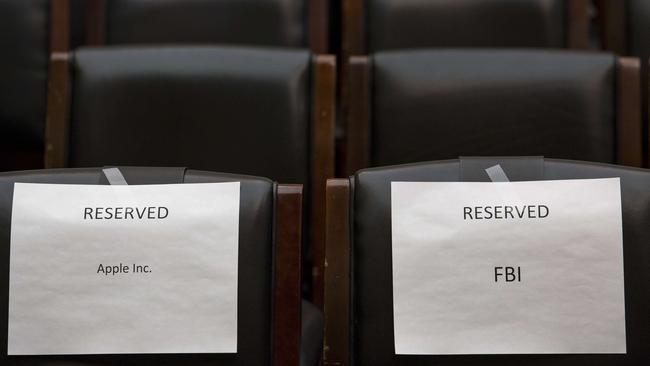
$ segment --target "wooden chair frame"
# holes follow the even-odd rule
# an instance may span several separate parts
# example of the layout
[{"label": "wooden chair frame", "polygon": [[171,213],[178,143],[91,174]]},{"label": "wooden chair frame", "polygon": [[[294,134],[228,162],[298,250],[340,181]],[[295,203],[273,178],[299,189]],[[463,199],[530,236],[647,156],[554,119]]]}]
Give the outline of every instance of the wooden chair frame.
[{"label": "wooden chair frame", "polygon": [[617,163],[623,165],[642,167],[648,156],[648,151],[644,151],[643,142],[643,123],[641,65],[640,59],[636,58],[623,57],[618,59],[618,73],[616,90],[617,94],[617,113],[616,117],[617,137]]},{"label": "wooden chair frame", "polygon": [[301,276],[302,218],[302,200],[303,190],[302,185],[277,185],[275,208],[276,216],[275,230],[274,287],[273,296],[272,351],[273,365],[278,366],[286,365],[295,366],[300,366],[302,304],[301,295],[302,280]]},{"label": "wooden chair frame", "polygon": [[48,80],[47,103],[45,130],[45,150],[44,163],[45,167],[63,167],[56,163],[65,161],[65,150],[60,148],[60,144],[67,143],[67,122],[69,108],[68,104],[70,89],[69,71],[70,55],[70,0],[51,0],[50,5],[50,61],[48,69]]},{"label": "wooden chair frame", "polygon": [[[343,152],[344,156],[342,161],[344,173],[349,176],[358,170],[370,166],[372,117],[371,113],[372,67],[370,59],[366,56],[355,56],[350,58],[347,69],[349,73],[349,91],[347,95],[348,101],[344,104],[348,106],[344,113],[345,142]],[[644,157],[648,157],[648,152],[643,150],[643,136],[641,90],[640,60],[635,58],[619,58],[617,62],[617,75],[616,96],[617,100],[616,113],[617,162],[620,164],[639,167],[643,165]]]},{"label": "wooden chair frame", "polygon": [[[330,12],[330,0],[309,0],[308,18],[309,36],[309,47],[313,53],[320,54],[324,54],[329,52]],[[87,4],[85,25],[86,41],[87,45],[97,46],[105,44],[106,28],[106,0],[86,0]]]},{"label": "wooden chair frame", "polygon": [[323,280],[323,272],[325,264],[325,196],[327,179],[335,177],[335,163],[336,159],[335,152],[336,98],[337,79],[336,68],[336,57],[331,55],[315,56],[313,70],[313,98],[312,119],[313,123],[312,136],[312,184],[311,211],[312,231],[311,240],[313,252],[313,268],[312,272],[313,302],[317,307],[322,309],[324,285]]},{"label": "wooden chair frame", "polygon": [[627,34],[627,0],[596,0],[596,5],[599,11],[599,22],[602,32],[602,45],[604,49],[609,50],[620,55],[626,55],[628,51]]},{"label": "wooden chair frame", "polygon": [[323,354],[323,366],[348,366],[352,364],[351,356],[352,342],[351,326],[352,322],[351,301],[351,258],[352,252],[351,229],[351,214],[350,210],[351,200],[351,185],[349,179],[331,179],[327,181],[326,225],[326,242],[325,293],[324,314],[325,320]]}]

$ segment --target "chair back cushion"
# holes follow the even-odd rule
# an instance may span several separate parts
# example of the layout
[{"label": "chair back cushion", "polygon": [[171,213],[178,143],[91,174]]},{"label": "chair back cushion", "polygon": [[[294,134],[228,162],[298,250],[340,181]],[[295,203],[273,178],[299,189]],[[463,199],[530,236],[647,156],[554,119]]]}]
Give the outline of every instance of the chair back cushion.
[{"label": "chair back cushion", "polygon": [[69,163],[71,167],[84,167],[112,165],[165,166],[190,166],[201,170],[223,171],[269,177],[275,180],[290,183],[306,183],[309,170],[309,143],[310,129],[309,106],[310,55],[307,51],[213,47],[127,48],[112,49],[87,49],[76,52],[74,64],[73,114],[71,123]]},{"label": "chair back cushion", "polygon": [[[25,363],[43,365],[66,362],[90,365],[121,364],[136,365],[144,363],[167,365],[184,365],[188,364],[240,366],[249,365],[270,365],[271,353],[271,324],[274,208],[275,183],[265,178],[171,168],[147,168],[126,167],[120,168],[127,182],[132,185],[145,184],[241,182],[239,236],[239,268],[237,318],[237,334],[238,354],[190,355],[118,355],[35,357],[7,358],[7,316],[0,319],[0,353],[0,364],[11,366]],[[0,173],[0,313],[7,314],[8,299],[11,214],[14,183],[83,184],[87,185],[108,184],[100,168],[82,168],[78,169],[43,170],[8,173]]]},{"label": "chair back cushion", "polygon": [[[535,355],[415,356],[395,356],[393,318],[391,223],[391,181],[416,181],[455,182],[461,180],[462,167],[458,160],[441,161],[400,166],[362,170],[353,177],[352,213],[353,269],[353,332],[355,360],[359,366],[471,365],[475,366],[500,365],[540,366],[544,365],[573,366],[628,366],[645,364],[649,360],[650,324],[647,320],[647,310],[650,306],[650,293],[647,288],[650,281],[650,200],[650,171],[604,164],[545,159],[539,180],[581,179],[621,177],[625,280],[627,355]],[[526,177],[532,172],[519,164],[523,171],[505,171],[512,177]],[[517,169],[518,164],[503,165]]]},{"label": "chair back cushion", "polygon": [[371,151],[371,165],[378,166],[455,158],[459,156],[498,156],[539,155],[558,158],[612,163],[616,161],[615,126],[615,90],[616,58],[611,54],[570,53],[558,51],[475,51],[469,50],[380,52],[373,59]]}]

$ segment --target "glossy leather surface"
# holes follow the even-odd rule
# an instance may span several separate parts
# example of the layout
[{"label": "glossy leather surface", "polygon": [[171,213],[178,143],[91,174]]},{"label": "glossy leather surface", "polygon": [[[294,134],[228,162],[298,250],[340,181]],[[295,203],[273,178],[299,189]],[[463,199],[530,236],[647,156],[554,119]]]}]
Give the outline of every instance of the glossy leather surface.
[{"label": "glossy leather surface", "polygon": [[545,47],[560,48],[566,45],[566,9],[564,0],[367,0],[367,15],[369,52],[374,52],[391,49],[449,47]]},{"label": "glossy leather surface", "polygon": [[284,183],[306,183],[309,175],[310,107],[310,55],[307,51],[218,47],[127,48],[87,49],[76,52],[74,64],[73,112],[70,133],[70,167],[116,165],[171,166],[191,166],[198,169],[265,176]]},{"label": "glossy leather surface", "polygon": [[[650,283],[650,225],[650,171],[604,164],[544,159],[542,179],[547,180],[621,177],[624,249],[627,347],[628,355],[500,355],[450,356],[394,356],[391,238],[390,181],[438,181],[449,182],[460,181],[461,167],[458,160],[451,160],[362,170],[352,178],[353,188],[353,223],[353,304],[354,318],[353,335],[356,366],[429,366],[467,365],[480,366],[494,365],[509,366],[546,366],[550,365],[567,366],[640,366],[650,363],[650,324],[647,320],[650,298],[648,287]],[[517,173],[510,170],[505,173],[517,178]],[[484,181],[489,181],[488,176],[484,175]]]},{"label": "glossy leather surface", "polygon": [[[200,171],[158,168],[132,168],[121,168],[128,183],[133,185],[142,184],[177,183],[203,183],[241,181],[239,257],[238,315],[238,354],[190,355],[126,355],[7,357],[7,317],[0,317],[0,364],[9,366],[20,365],[111,365],[117,364],[132,365],[152,364],[159,365],[183,365],[187,364],[240,366],[247,365],[270,365],[271,351],[271,312],[274,203],[275,183],[263,178]],[[7,314],[11,208],[14,182],[35,183],[79,184],[96,185],[106,181],[100,168],[74,169],[50,170],[0,173],[0,313]]]},{"label": "glossy leather surface", "polygon": [[230,44],[241,44],[292,47],[304,47],[307,43],[307,1],[301,0],[111,0],[107,2],[107,44],[159,43]]},{"label": "glossy leather surface", "polygon": [[371,150],[371,165],[378,166],[483,155],[497,156],[532,155],[610,163],[616,161],[615,126],[615,90],[616,58],[611,54],[577,53],[562,51],[453,50],[435,51],[378,52],[372,59]]},{"label": "glossy leather surface", "polygon": [[629,37],[628,42],[629,52],[631,55],[640,56],[646,58],[650,57],[650,1],[646,0],[628,0],[628,27]]},{"label": "glossy leather surface", "polygon": [[46,112],[47,71],[49,56],[49,0],[1,0],[0,5],[0,72],[0,150],[27,150],[42,149],[44,144],[44,133]]}]

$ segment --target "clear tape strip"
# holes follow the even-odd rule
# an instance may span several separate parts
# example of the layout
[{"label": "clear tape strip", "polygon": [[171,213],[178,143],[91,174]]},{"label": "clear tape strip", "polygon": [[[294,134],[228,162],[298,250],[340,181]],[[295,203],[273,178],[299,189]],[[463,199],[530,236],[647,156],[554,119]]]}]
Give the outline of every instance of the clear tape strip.
[{"label": "clear tape strip", "polygon": [[107,179],[110,185],[128,185],[128,184],[121,172],[118,168],[104,168],[103,172]]},{"label": "clear tape strip", "polygon": [[485,170],[492,182],[510,182],[509,178],[508,177],[505,172],[499,164],[495,165],[486,169]]}]

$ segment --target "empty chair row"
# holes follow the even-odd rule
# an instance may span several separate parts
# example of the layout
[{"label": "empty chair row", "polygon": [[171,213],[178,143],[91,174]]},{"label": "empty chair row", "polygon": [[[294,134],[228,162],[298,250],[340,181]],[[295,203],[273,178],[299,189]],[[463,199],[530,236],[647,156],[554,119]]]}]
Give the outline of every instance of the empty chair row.
[{"label": "empty chair row", "polygon": [[[344,48],[355,54],[364,49],[370,52],[396,48],[431,47],[521,47],[586,48],[588,44],[588,0],[549,0],[431,1],[355,0],[343,4]],[[301,0],[285,1],[190,1],[91,0],[75,4],[78,13],[85,13],[85,44],[182,43],[228,43],[293,47],[305,47],[309,36],[315,51],[324,52],[328,38],[330,2]],[[367,47],[354,41],[368,39]],[[309,22],[304,21],[309,14]]]},{"label": "empty chair row", "polygon": [[[341,3],[341,14],[331,13],[337,7],[327,0],[258,1],[162,0],[146,1],[138,0],[52,0],[51,4],[67,16],[52,25],[52,29],[71,28],[72,45],[167,44],[229,44],[307,48],[318,53],[329,52],[336,17],[341,16],[342,30],[342,44],[332,49],[341,48],[344,56],[362,54],[392,49],[466,47],[590,48],[590,33],[600,33],[604,48],[639,56],[647,53],[649,40],[645,24],[649,18],[647,1],[641,0],[595,0],[597,17],[601,30],[597,32],[591,30],[591,0],[475,0],[443,1],[354,0]],[[23,11],[30,7],[37,13],[48,7],[49,0],[23,0]],[[48,26],[32,22],[27,22],[44,30]],[[15,7],[11,1],[6,1],[8,7]]]},{"label": "empty chair row", "polygon": [[[334,59],[329,56],[314,56],[306,51],[216,47],[125,48],[85,49],[74,53],[71,58],[54,59],[50,85],[50,113],[47,126],[47,163],[49,167],[101,165],[109,160],[116,164],[181,164],[190,160],[200,169],[232,170],[302,184],[312,178],[309,172],[320,158],[309,159],[310,151],[330,157],[332,153],[311,147],[318,143],[330,151],[333,147],[331,130],[334,117]],[[354,57],[349,71],[353,85],[345,126],[344,156],[348,173],[363,167],[442,159],[462,155],[538,155],[641,166],[644,159],[641,112],[640,60],[620,58],[610,54],[545,51],[517,51],[421,50],[378,53],[370,58]],[[42,141],[45,118],[32,124],[24,123],[2,132],[15,140]],[[271,152],[260,162],[259,151]],[[44,105],[31,104],[34,109],[44,109]]]},{"label": "empty chair row", "polygon": [[[588,1],[582,0],[496,0],[431,1],[356,0],[342,3],[343,49],[353,54],[398,48],[445,47],[518,47],[587,48],[589,39]],[[105,44],[198,43],[265,45],[289,47],[304,47],[309,44],[315,52],[326,52],[331,28],[329,13],[333,7],[329,1],[300,0],[286,1],[193,1],[90,0],[73,2],[77,32],[85,33],[74,37],[86,44]]]},{"label": "empty chair row", "polygon": [[[6,1],[1,4],[0,17],[7,18],[0,22],[6,30],[0,42],[3,49],[12,49],[3,58],[2,63],[5,73],[0,84],[2,107],[1,111],[2,127],[9,133],[3,133],[2,143],[5,156],[13,155],[10,161],[21,162],[12,168],[38,166],[40,158],[37,152],[42,145],[44,131],[42,122],[45,118],[45,111],[43,107],[46,98],[47,72],[49,54],[48,41],[52,40],[51,50],[56,54],[67,51],[66,32],[61,29],[67,20],[65,1],[29,0],[25,1]],[[103,18],[114,18],[106,14],[128,14],[123,16],[115,16],[116,20],[109,23],[126,24],[128,19],[137,18],[134,14],[174,14],[174,16],[164,15],[165,19],[174,20],[179,12],[177,6],[181,6],[173,1],[118,1],[90,3],[86,5],[97,14],[104,14]],[[158,43],[158,38],[135,40],[121,39],[112,41],[108,35],[111,31],[96,32],[103,35],[96,43],[114,44],[149,43]],[[200,13],[201,6],[229,6],[230,2],[200,2],[183,2],[183,8],[189,13]],[[134,26],[154,25],[166,30],[172,29],[175,36],[184,33],[161,21],[136,21]],[[566,11],[568,7],[556,4],[552,6],[536,4],[533,9],[562,9]],[[128,30],[127,35],[159,34],[154,30]],[[187,39],[168,39],[168,42],[192,42],[192,36],[188,34]],[[101,28],[112,29],[106,22],[89,22]],[[221,41],[217,36],[213,42],[232,43],[241,43],[237,41]],[[484,6],[498,6],[499,1],[485,3]],[[298,13],[283,11],[270,11],[275,14]],[[29,137],[20,131],[25,129],[31,129]],[[517,2],[523,9],[532,5]],[[295,47],[304,47],[307,43],[295,43]],[[479,6],[469,2],[461,7]],[[512,34],[522,35],[526,32],[519,31]],[[257,34],[268,34],[273,32],[253,32]],[[445,2],[440,2],[437,6],[445,7]],[[209,42],[197,38],[195,42]],[[246,2],[245,8],[254,6]],[[386,8],[399,8],[396,4]],[[230,34],[241,34],[241,32],[226,32]],[[435,46],[425,42],[422,46]],[[159,41],[167,37],[163,33]],[[276,43],[274,45],[286,46],[286,44]],[[202,28],[192,26],[190,30]],[[51,11],[53,19],[48,20]],[[304,34],[300,38],[305,39],[308,37]],[[426,24],[438,24],[438,22],[430,22]],[[461,42],[456,45],[469,45]],[[463,10],[462,14],[472,12]],[[443,32],[449,37],[450,32]],[[635,15],[642,12],[631,12]],[[479,19],[489,19],[483,16]],[[423,34],[428,32],[417,32]]]}]

